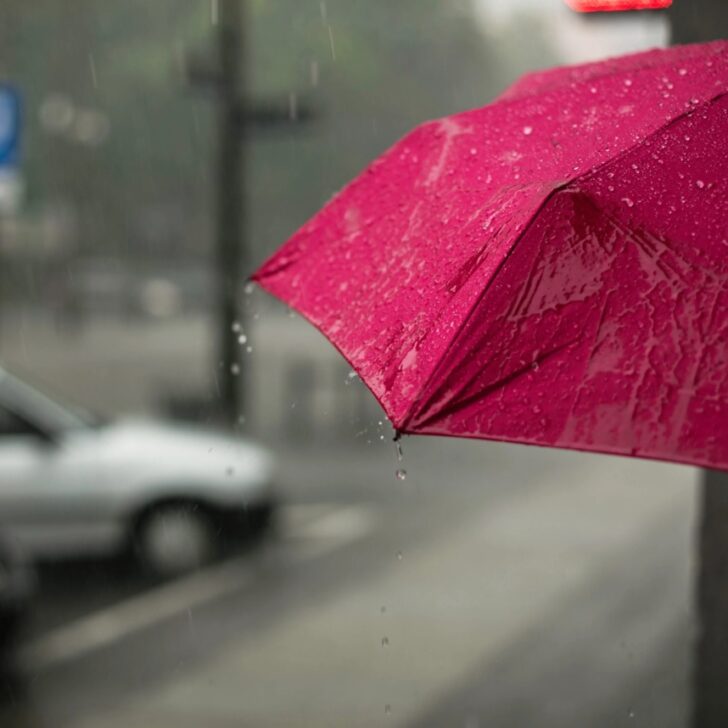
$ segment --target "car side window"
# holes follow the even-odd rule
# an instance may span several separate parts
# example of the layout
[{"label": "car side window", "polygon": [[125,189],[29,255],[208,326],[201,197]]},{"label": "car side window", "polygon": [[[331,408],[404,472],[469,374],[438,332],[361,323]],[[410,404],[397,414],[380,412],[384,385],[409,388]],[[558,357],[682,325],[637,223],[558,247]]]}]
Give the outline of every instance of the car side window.
[{"label": "car side window", "polygon": [[32,426],[22,418],[4,407],[0,404],[0,438],[12,436],[35,434]]}]

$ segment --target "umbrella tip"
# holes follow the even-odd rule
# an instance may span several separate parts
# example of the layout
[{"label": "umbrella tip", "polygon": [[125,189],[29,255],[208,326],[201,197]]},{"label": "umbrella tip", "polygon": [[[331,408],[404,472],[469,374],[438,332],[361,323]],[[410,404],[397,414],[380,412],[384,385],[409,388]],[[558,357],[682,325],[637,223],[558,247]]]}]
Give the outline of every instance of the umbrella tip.
[{"label": "umbrella tip", "polygon": [[396,429],[395,430],[393,438],[393,441],[396,442],[400,440],[402,434],[400,430]]}]

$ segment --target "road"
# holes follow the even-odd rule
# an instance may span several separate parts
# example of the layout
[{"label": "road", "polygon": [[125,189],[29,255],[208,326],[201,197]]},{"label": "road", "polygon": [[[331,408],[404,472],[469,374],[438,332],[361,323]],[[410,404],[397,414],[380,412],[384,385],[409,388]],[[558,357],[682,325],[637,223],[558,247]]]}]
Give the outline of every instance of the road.
[{"label": "road", "polygon": [[690,607],[692,534],[697,474],[689,468],[503,445],[422,438],[405,440],[406,481],[395,479],[396,459],[390,442],[374,438],[370,447],[286,449],[280,453],[284,502],[277,534],[261,546],[185,579],[158,586],[140,583],[122,564],[75,564],[45,575],[41,597],[21,652],[28,683],[7,695],[0,717],[2,728],[87,728],[281,726],[370,726],[557,727],[684,726],[692,633]]}]

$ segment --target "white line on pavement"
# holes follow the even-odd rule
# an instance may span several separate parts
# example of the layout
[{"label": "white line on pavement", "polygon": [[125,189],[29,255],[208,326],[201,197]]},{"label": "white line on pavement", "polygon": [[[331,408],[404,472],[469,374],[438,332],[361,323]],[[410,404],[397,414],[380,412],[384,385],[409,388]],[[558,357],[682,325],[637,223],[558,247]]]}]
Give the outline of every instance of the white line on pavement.
[{"label": "white line on pavement", "polygon": [[[19,657],[21,665],[28,671],[37,671],[57,663],[78,657],[166,619],[245,588],[253,582],[255,573],[248,555],[235,558],[135,596],[55,629],[21,647]],[[281,514],[281,540],[285,543],[293,540],[303,542],[295,554],[298,563],[322,556],[364,536],[373,529],[374,515],[371,508],[357,505],[340,508],[327,504],[285,506]]]}]

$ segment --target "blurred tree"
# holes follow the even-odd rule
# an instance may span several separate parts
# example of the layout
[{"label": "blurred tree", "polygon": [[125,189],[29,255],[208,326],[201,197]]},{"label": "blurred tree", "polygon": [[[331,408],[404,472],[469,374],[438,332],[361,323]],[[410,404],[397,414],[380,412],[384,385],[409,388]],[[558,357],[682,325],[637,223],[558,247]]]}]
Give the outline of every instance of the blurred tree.
[{"label": "blurred tree", "polygon": [[[78,252],[123,256],[144,264],[168,262],[170,253],[202,258],[209,253],[212,235],[212,174],[214,117],[212,107],[187,87],[183,65],[189,47],[204,53],[213,44],[213,4],[194,0],[126,0],[122,4],[102,0],[5,0],[0,9],[0,72],[22,86],[26,110],[25,160],[29,211],[61,202],[76,213]],[[252,47],[250,77],[255,96],[290,96],[293,107],[304,92],[324,111],[324,121],[303,134],[281,131],[253,138],[250,152],[248,191],[251,201],[250,236],[254,262],[271,250],[373,157],[422,120],[487,102],[516,72],[498,60],[508,39],[486,44],[466,0],[443,3],[436,0],[281,0],[251,0],[252,26],[246,30]]]}]

